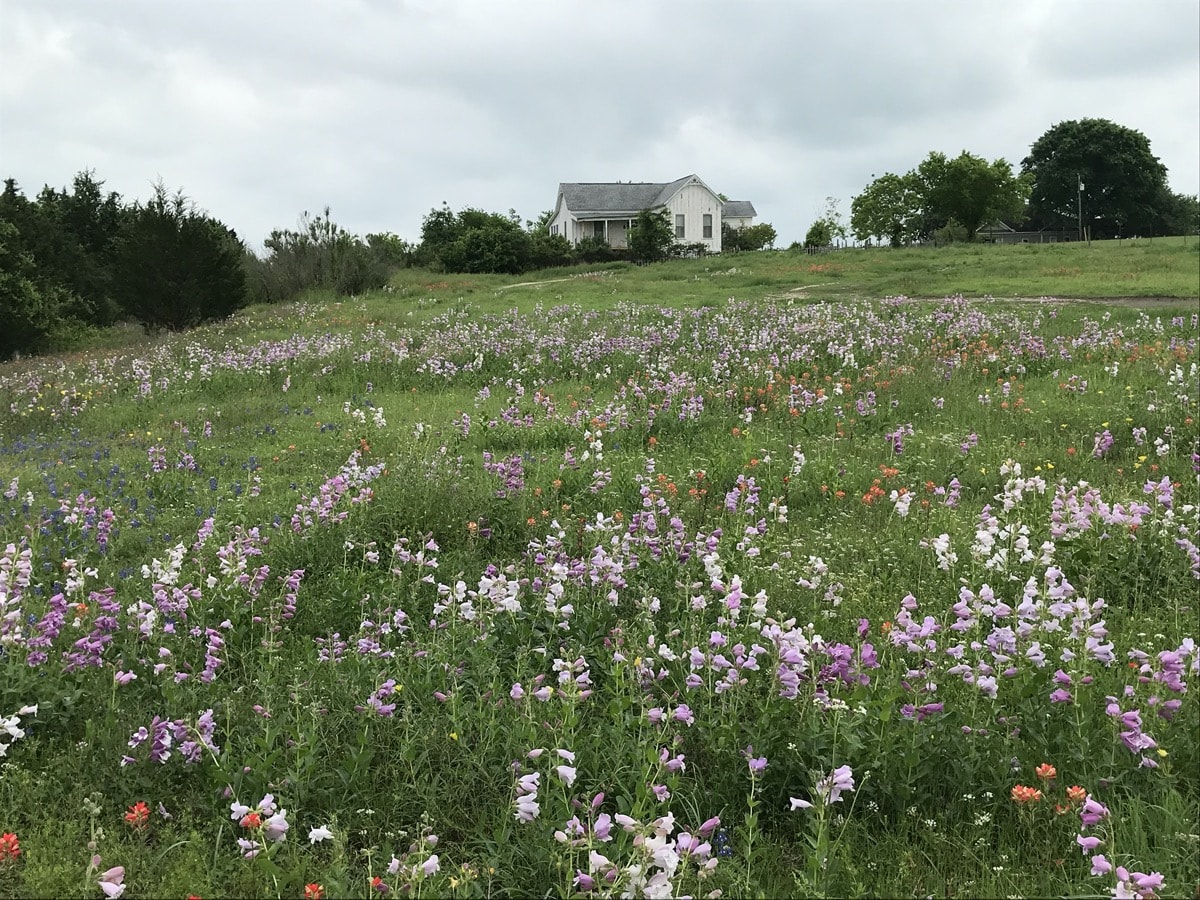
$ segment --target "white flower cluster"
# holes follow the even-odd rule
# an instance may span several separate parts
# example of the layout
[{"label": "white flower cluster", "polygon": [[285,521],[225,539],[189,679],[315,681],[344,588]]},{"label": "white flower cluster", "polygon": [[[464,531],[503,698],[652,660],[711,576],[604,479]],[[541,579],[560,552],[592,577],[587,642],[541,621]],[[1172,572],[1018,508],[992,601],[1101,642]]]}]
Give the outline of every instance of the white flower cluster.
[{"label": "white flower cluster", "polygon": [[[356,422],[360,424],[366,424],[368,416],[368,412],[363,409],[352,406],[351,401],[345,401],[343,405],[343,412],[348,415]],[[387,425],[383,408],[378,406],[370,405],[371,410],[370,415],[372,422],[377,429],[384,429]]]},{"label": "white flower cluster", "polygon": [[957,563],[958,559],[957,555],[951,548],[951,540],[948,533],[943,533],[932,540],[931,544],[938,562],[938,568],[944,571],[949,571],[953,565]]},{"label": "white flower cluster", "polygon": [[798,446],[793,449],[793,462],[790,471],[791,477],[798,477],[801,473],[807,462],[806,456]]},{"label": "white flower cluster", "polygon": [[587,447],[580,458],[581,462],[586,462],[589,460],[593,460],[598,463],[604,460],[604,449],[602,432],[598,430],[595,432],[588,430],[584,432],[584,440]]},{"label": "white flower cluster", "polygon": [[20,728],[21,718],[36,715],[38,711],[37,704],[30,706],[25,706],[19,709],[17,713],[6,717],[0,716],[0,758],[6,757],[10,745],[25,736],[25,731]]}]

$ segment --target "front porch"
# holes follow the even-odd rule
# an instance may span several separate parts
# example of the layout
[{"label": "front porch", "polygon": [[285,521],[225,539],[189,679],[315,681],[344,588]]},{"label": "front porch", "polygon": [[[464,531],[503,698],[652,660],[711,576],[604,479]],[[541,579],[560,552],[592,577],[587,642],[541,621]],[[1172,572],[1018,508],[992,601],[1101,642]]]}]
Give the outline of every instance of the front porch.
[{"label": "front porch", "polygon": [[622,217],[614,218],[583,219],[574,223],[576,233],[572,239],[573,244],[585,238],[599,238],[615,249],[624,249],[628,247],[628,236],[634,218]]}]

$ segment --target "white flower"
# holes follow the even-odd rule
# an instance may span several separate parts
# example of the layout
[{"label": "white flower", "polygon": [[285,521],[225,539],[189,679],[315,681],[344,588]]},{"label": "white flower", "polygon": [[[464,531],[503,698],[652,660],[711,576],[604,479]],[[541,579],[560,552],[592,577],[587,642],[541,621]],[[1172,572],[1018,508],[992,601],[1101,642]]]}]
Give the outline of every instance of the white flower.
[{"label": "white flower", "polygon": [[100,874],[99,886],[109,900],[114,900],[124,894],[125,886],[123,882],[125,869],[121,866],[115,866]]},{"label": "white flower", "polygon": [[287,832],[290,826],[286,818],[286,810],[280,810],[271,816],[263,823],[263,831],[264,837],[273,842],[280,842],[285,840]]},{"label": "white flower", "polygon": [[0,730],[8,733],[13,741],[25,737],[25,732],[19,728],[20,718],[16,716],[5,718],[0,718]]},{"label": "white flower", "polygon": [[514,814],[518,821],[527,823],[532,821],[537,818],[540,812],[540,808],[535,795],[526,794],[521,796],[516,799],[516,811]]},{"label": "white flower", "polygon": [[321,842],[332,839],[334,836],[331,830],[326,826],[319,826],[310,830],[309,835],[310,844]]}]

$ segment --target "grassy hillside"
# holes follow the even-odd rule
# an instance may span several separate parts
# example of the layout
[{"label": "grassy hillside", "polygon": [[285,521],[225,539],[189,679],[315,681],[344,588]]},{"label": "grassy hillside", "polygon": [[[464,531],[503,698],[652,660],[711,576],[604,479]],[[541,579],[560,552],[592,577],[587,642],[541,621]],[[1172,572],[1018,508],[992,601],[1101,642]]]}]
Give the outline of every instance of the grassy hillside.
[{"label": "grassy hillside", "polygon": [[[506,298],[559,297],[574,302],[611,295],[615,289],[636,292],[640,298],[671,304],[714,303],[731,296],[789,293],[840,299],[873,299],[901,295],[917,298],[937,298],[959,294],[967,297],[1154,298],[1184,301],[1200,300],[1200,242],[1194,237],[1043,245],[955,245],[941,248],[849,249],[818,255],[787,251],[738,254],[639,267],[618,264],[530,274],[522,277],[433,275],[415,271],[405,272],[394,282],[401,296],[437,298],[472,296],[503,289]],[[529,282],[550,282],[514,288]]]},{"label": "grassy hillside", "polygon": [[1200,882],[1200,722],[1197,590],[1200,585],[1200,269],[1194,240],[1111,245],[762,254],[510,278],[403,272],[385,293],[251,309],[225,324],[152,340],[114,331],[106,348],[4,365],[0,376],[0,897],[87,897],[574,896],[1191,896]]}]

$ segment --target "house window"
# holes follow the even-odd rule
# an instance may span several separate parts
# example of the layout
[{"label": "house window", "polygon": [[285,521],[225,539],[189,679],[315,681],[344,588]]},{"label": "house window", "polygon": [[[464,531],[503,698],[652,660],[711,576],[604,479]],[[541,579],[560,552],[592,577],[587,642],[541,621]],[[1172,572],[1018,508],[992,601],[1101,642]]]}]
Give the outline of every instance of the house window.
[{"label": "house window", "polygon": [[713,218],[711,214],[703,214],[703,237],[710,240],[713,236]]},{"label": "house window", "polygon": [[558,225],[556,224],[551,226],[551,233],[557,235],[558,233]]},{"label": "house window", "polygon": [[685,217],[682,213],[675,216],[675,237],[682,240],[685,236]]},{"label": "house window", "polygon": [[594,224],[594,237],[601,239],[605,239],[606,235],[605,226],[605,221],[596,221]]}]

